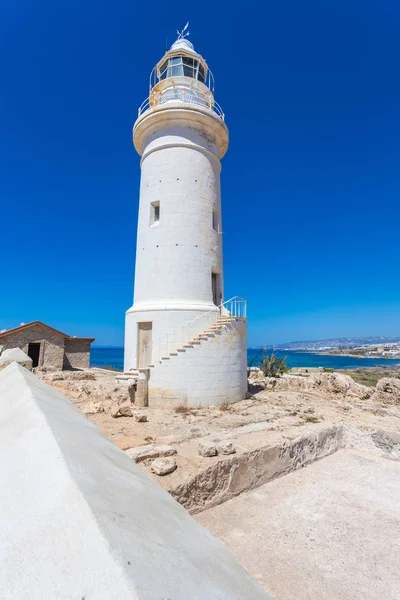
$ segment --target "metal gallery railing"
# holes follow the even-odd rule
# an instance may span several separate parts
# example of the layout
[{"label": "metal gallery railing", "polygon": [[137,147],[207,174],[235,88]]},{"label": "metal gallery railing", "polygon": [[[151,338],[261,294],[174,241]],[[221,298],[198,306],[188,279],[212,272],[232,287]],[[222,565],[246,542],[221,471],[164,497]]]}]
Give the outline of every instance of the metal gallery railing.
[{"label": "metal gallery railing", "polygon": [[247,309],[246,299],[236,296],[232,298],[193,319],[185,324],[162,336],[143,347],[143,353],[141,363],[145,367],[166,357],[187,345],[196,337],[202,334],[210,327],[220,320],[227,322],[229,318],[235,318],[246,319]]},{"label": "metal gallery railing", "polygon": [[138,109],[138,114],[139,116],[149,109],[172,101],[193,104],[207,108],[213,112],[223,121],[225,116],[219,104],[214,99],[211,93],[204,94],[199,91],[183,86],[172,86],[161,92],[156,94],[152,94],[147,98],[144,101]]}]

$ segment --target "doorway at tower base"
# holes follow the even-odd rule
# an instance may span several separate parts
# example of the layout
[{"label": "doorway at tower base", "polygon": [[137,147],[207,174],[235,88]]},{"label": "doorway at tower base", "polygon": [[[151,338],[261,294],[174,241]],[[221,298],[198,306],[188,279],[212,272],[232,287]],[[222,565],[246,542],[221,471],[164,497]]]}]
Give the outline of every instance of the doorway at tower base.
[{"label": "doorway at tower base", "polygon": [[219,406],[226,403],[233,403],[244,399],[247,391],[247,323],[245,319],[236,319],[213,336],[203,340],[182,352],[178,352],[149,370],[148,392],[149,396],[149,406],[157,406],[172,407],[182,405],[190,407],[209,406]]}]

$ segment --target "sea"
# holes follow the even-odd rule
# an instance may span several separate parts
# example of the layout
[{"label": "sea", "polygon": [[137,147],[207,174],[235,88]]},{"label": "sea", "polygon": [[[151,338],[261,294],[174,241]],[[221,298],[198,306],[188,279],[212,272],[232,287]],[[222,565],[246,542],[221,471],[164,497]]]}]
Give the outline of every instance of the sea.
[{"label": "sea", "polygon": [[[288,350],[284,351],[274,351],[278,357],[286,357],[286,361],[289,368],[298,367],[322,367],[336,369],[352,369],[360,367],[386,366],[394,366],[399,363],[393,359],[375,358],[355,358],[346,356],[324,355],[301,351]],[[91,367],[97,367],[108,368],[121,371],[123,370],[123,357],[124,351],[123,347],[99,347],[91,347]],[[258,366],[262,358],[263,354],[263,350],[248,348],[248,366]]]}]

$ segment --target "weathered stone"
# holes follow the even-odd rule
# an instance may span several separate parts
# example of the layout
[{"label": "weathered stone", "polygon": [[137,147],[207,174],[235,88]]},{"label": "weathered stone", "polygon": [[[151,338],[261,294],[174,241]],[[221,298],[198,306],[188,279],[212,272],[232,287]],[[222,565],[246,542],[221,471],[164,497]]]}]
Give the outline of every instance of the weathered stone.
[{"label": "weathered stone", "polygon": [[133,417],[132,409],[130,404],[128,405],[117,406],[111,414],[112,418],[125,417]]},{"label": "weathered stone", "polygon": [[386,432],[381,430],[377,430],[372,432],[371,436],[375,445],[384,451],[390,453],[391,453],[395,447],[397,451],[400,450],[400,434],[396,432]]},{"label": "weathered stone", "polygon": [[176,460],[170,457],[168,458],[158,458],[153,461],[151,465],[151,471],[160,476],[163,476],[172,473],[177,467]]},{"label": "weathered stone", "polygon": [[200,512],[230,499],[242,492],[259,486],[277,477],[288,473],[333,453],[344,447],[344,429],[342,425],[334,425],[328,428],[304,435],[294,439],[283,440],[276,446],[269,445],[227,457],[223,460],[210,461],[206,468],[202,469],[173,488],[168,491],[192,513]]},{"label": "weathered stone", "polygon": [[372,393],[371,389],[366,386],[356,383],[350,376],[339,373],[327,373],[316,370],[306,376],[303,374],[287,374],[279,378],[266,378],[266,389],[271,389],[279,392],[286,391],[315,391],[336,396],[348,397],[362,400],[371,397]]},{"label": "weathered stone", "polygon": [[257,367],[251,367],[250,369],[249,367],[248,378],[249,379],[264,379],[264,375],[262,371],[262,370]]},{"label": "weathered stone", "polygon": [[101,402],[95,401],[93,402],[89,402],[84,404],[81,408],[82,412],[89,415],[92,414],[104,413],[105,411],[104,407]]},{"label": "weathered stone", "polygon": [[148,406],[148,378],[149,376],[148,369],[139,369],[139,373],[137,383],[136,385],[135,402],[138,407],[144,407]]},{"label": "weathered stone", "polygon": [[129,397],[131,403],[134,403],[136,398],[136,383],[130,383],[128,387],[128,391]]},{"label": "weathered stone", "polygon": [[198,450],[200,455],[205,457],[209,457],[216,456],[217,454],[217,449],[216,444],[211,442],[206,441],[202,441],[199,443]]},{"label": "weathered stone", "polygon": [[125,452],[132,460],[138,463],[143,461],[147,459],[154,459],[160,457],[164,457],[173,455],[177,453],[176,449],[174,447],[167,445],[160,445],[150,444],[127,449]]},{"label": "weathered stone", "polygon": [[197,426],[193,426],[187,430],[187,436],[190,438],[194,438],[198,437],[205,436],[208,434],[208,430],[204,428],[201,428]]},{"label": "weathered stone", "polygon": [[377,382],[376,389],[376,396],[375,394],[377,400],[387,404],[400,404],[400,379],[392,378],[383,378]]},{"label": "weathered stone", "polygon": [[228,455],[236,453],[236,450],[234,446],[231,442],[225,441],[223,441],[218,443],[217,448],[218,453],[221,454]]},{"label": "weathered stone", "polygon": [[62,374],[62,378],[66,380],[79,381],[94,381],[95,379],[95,375],[93,372],[89,371],[64,371]]},{"label": "weathered stone", "polygon": [[148,420],[147,415],[143,413],[134,413],[135,420],[138,422],[147,422]]}]

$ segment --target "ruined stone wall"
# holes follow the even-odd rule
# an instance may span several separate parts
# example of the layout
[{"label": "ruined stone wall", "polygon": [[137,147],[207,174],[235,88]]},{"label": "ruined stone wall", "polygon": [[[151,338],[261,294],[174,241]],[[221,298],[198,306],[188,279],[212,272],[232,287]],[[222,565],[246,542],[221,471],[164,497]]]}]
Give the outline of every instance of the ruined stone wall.
[{"label": "ruined stone wall", "polygon": [[10,348],[20,348],[28,355],[28,343],[40,343],[39,366],[50,366],[59,369],[63,369],[64,353],[64,342],[65,338],[61,335],[55,333],[50,330],[39,325],[35,325],[27,329],[23,329],[2,338],[1,343],[4,350]]},{"label": "ruined stone wall", "polygon": [[78,339],[65,339],[65,351],[63,367],[65,369],[82,369],[89,368],[90,364],[90,341]]}]

